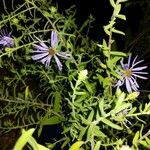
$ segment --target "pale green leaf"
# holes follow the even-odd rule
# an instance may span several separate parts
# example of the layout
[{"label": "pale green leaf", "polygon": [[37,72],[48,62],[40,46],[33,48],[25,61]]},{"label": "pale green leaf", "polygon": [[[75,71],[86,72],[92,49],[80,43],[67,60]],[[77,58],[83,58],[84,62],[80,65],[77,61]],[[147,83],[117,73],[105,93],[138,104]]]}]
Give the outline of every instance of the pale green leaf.
[{"label": "pale green leaf", "polygon": [[115,16],[123,20],[126,20],[126,16],[124,15],[118,14],[120,15]]},{"label": "pale green leaf", "polygon": [[125,33],[121,31],[117,30],[113,28],[112,31],[113,32],[118,34],[125,35]]},{"label": "pale green leaf", "polygon": [[25,130],[23,134],[22,132],[22,134],[17,141],[13,149],[14,150],[22,150],[23,148],[27,143],[29,139],[32,135],[35,130],[35,129],[32,128],[30,129],[26,131]]},{"label": "pale green leaf", "polygon": [[69,150],[79,150],[80,148],[84,143],[83,141],[78,141],[76,142],[71,146]]},{"label": "pale green leaf", "polygon": [[116,56],[126,56],[126,54],[122,52],[116,51],[111,51],[110,54]]},{"label": "pale green leaf", "polygon": [[55,92],[54,97],[55,97],[54,101],[54,105],[53,108],[55,112],[60,112],[61,110],[61,93],[59,92]]},{"label": "pale green leaf", "polygon": [[100,150],[101,142],[102,141],[98,141],[98,143],[97,141],[93,150]]},{"label": "pale green leaf", "polygon": [[132,142],[134,146],[135,145],[136,147],[137,143],[138,139],[139,139],[140,133],[141,132],[137,131],[134,137]]},{"label": "pale green leaf", "polygon": [[53,116],[49,118],[43,118],[40,123],[40,125],[53,125],[61,123],[63,120],[63,118],[57,116]]},{"label": "pale green leaf", "polygon": [[116,6],[115,2],[113,1],[115,0],[110,0],[110,4],[113,5],[111,6],[115,8]]},{"label": "pale green leaf", "polygon": [[105,118],[104,117],[101,121],[111,127],[118,130],[122,130],[123,128],[116,124],[115,124],[109,120]]},{"label": "pale green leaf", "polygon": [[122,104],[125,100],[125,94],[126,93],[122,92],[117,99],[117,100],[116,104],[115,109],[121,106]]},{"label": "pale green leaf", "polygon": [[121,9],[121,4],[120,4],[116,5],[114,12],[114,14],[116,17],[119,13]]}]

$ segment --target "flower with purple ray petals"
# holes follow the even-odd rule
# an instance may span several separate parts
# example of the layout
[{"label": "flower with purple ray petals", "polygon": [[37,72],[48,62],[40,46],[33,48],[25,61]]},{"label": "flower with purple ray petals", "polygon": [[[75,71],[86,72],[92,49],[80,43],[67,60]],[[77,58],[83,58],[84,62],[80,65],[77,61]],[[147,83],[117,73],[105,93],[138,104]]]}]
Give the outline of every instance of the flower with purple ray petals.
[{"label": "flower with purple ray petals", "polygon": [[11,33],[8,33],[7,30],[1,30],[0,33],[0,46],[1,44],[3,48],[8,47],[14,47],[15,43],[14,44],[14,40],[11,36]]},{"label": "flower with purple ray petals", "polygon": [[50,63],[53,56],[58,67],[59,71],[61,71],[63,66],[58,57],[58,56],[63,58],[65,59],[69,59],[70,57],[70,55],[65,52],[57,52],[55,49],[55,48],[58,43],[58,35],[56,31],[52,31],[51,34],[51,44],[49,48],[42,40],[41,40],[36,37],[39,42],[39,45],[34,44],[34,46],[36,50],[32,52],[35,53],[32,57],[33,60],[35,60],[39,61],[44,64],[45,64],[46,68],[47,67],[51,64]]},{"label": "flower with purple ray petals", "polygon": [[138,91],[139,86],[136,80],[138,78],[143,79],[147,79],[147,77],[142,76],[149,73],[142,71],[147,68],[147,66],[139,67],[136,66],[145,60],[136,61],[137,59],[137,55],[131,63],[131,55],[129,55],[128,62],[129,63],[125,64],[123,62],[123,58],[121,61],[121,65],[122,69],[123,69],[121,73],[122,79],[118,80],[117,84],[115,85],[118,87],[123,86],[121,85],[125,84],[126,88],[129,93],[133,91]]}]

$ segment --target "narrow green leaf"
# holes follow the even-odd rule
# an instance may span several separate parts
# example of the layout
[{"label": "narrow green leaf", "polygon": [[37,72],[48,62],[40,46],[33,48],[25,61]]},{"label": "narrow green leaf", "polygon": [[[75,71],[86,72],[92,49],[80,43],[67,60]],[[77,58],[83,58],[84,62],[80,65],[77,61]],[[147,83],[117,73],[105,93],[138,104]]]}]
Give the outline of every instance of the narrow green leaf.
[{"label": "narrow green leaf", "polygon": [[53,116],[49,118],[43,118],[40,123],[40,125],[43,125],[41,126],[46,125],[53,125],[61,123],[63,120],[63,119],[57,116]]},{"label": "narrow green leaf", "polygon": [[82,127],[79,133],[79,137],[78,138],[79,140],[83,138],[83,137],[86,133],[88,126],[84,127]]},{"label": "narrow green leaf", "polygon": [[63,148],[70,142],[70,138],[66,137],[65,140],[61,146],[61,149],[65,149]]},{"label": "narrow green leaf", "polygon": [[43,129],[43,126],[41,124],[38,130],[38,138],[41,134]]},{"label": "narrow green leaf", "polygon": [[140,141],[139,143],[145,147],[146,148],[150,148],[150,145],[145,141]]},{"label": "narrow green leaf", "polygon": [[122,52],[116,51],[111,51],[110,54],[114,56],[126,56],[126,54]]},{"label": "narrow green leaf", "polygon": [[94,114],[94,110],[91,110],[91,111],[87,120],[90,122],[94,121],[93,120]]},{"label": "narrow green leaf", "polygon": [[86,95],[88,93],[84,92],[80,92],[76,91],[75,94],[78,95]]},{"label": "narrow green leaf", "polygon": [[140,133],[141,132],[137,131],[134,137],[132,142],[134,146],[135,145],[136,147],[137,143],[138,139],[139,139]]},{"label": "narrow green leaf", "polygon": [[98,141],[98,143],[97,141],[93,150],[100,150],[101,142],[102,141]]},{"label": "narrow green leaf", "polygon": [[[49,150],[51,149],[47,148],[44,146],[40,144],[38,144],[38,146],[39,150]],[[34,148],[34,150],[35,150],[35,149]]]},{"label": "narrow green leaf", "polygon": [[120,112],[130,107],[132,105],[129,103],[125,103],[114,109],[115,110],[115,114],[116,113]]},{"label": "narrow green leaf", "polygon": [[82,123],[86,124],[84,125],[89,125],[91,122],[86,119],[81,115],[78,115],[81,117]]},{"label": "narrow green leaf", "polygon": [[126,93],[122,92],[117,99],[116,105],[115,108],[116,109],[122,105],[122,104],[125,100],[125,94]]},{"label": "narrow green leaf", "polygon": [[112,31],[113,32],[118,34],[125,35],[125,33],[121,31],[117,30],[113,28]]},{"label": "narrow green leaf", "polygon": [[42,150],[40,149],[39,149],[38,144],[35,139],[31,136],[28,141],[28,143],[32,146],[33,150]]},{"label": "narrow green leaf", "polygon": [[55,97],[54,101],[54,105],[53,108],[55,112],[61,112],[61,93],[59,92],[55,92],[54,97]]},{"label": "narrow green leaf", "polygon": [[123,128],[113,123],[109,120],[105,118],[104,117],[101,121],[111,127],[118,130],[122,130]]},{"label": "narrow green leaf", "polygon": [[[122,76],[119,74],[113,71],[110,71],[110,75],[111,74],[118,79],[122,79]],[[110,69],[111,69],[111,68],[110,67]]]},{"label": "narrow green leaf", "polygon": [[126,16],[124,15],[118,14],[120,15],[115,16],[123,20],[126,20]]},{"label": "narrow green leaf", "polygon": [[99,106],[100,112],[102,117],[106,116],[106,114],[104,110],[104,99],[101,99],[99,102]]},{"label": "narrow green leaf", "polygon": [[17,141],[13,149],[14,150],[22,150],[24,146],[25,146],[29,139],[32,135],[35,130],[35,129],[32,128],[30,129],[26,131],[25,130],[23,134],[22,132],[22,134]]},{"label": "narrow green leaf", "polygon": [[110,4],[113,5],[111,6],[115,8],[116,6],[115,2],[113,1],[115,0],[110,0]]},{"label": "narrow green leaf", "polygon": [[79,150],[80,148],[84,143],[83,141],[78,141],[76,142],[71,146],[69,150]]},{"label": "narrow green leaf", "polygon": [[86,80],[85,83],[85,85],[88,91],[92,94],[93,92],[92,84],[90,83]]},{"label": "narrow green leaf", "polygon": [[121,4],[120,4],[116,5],[114,12],[114,14],[116,17],[119,13],[121,9]]},{"label": "narrow green leaf", "polygon": [[98,126],[95,126],[94,133],[95,136],[102,138],[106,138],[107,136],[102,132]]}]

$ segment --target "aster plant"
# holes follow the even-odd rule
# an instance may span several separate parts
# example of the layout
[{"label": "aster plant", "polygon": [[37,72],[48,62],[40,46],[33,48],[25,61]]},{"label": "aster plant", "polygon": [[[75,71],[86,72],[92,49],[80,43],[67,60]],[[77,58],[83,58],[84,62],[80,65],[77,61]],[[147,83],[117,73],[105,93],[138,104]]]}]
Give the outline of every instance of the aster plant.
[{"label": "aster plant", "polygon": [[125,84],[126,88],[129,93],[133,91],[138,91],[139,87],[138,83],[137,82],[137,78],[143,79],[147,79],[147,77],[142,76],[149,73],[146,73],[148,72],[142,71],[148,67],[146,66],[138,67],[137,65],[144,61],[144,60],[137,61],[137,55],[133,60],[132,62],[131,59],[131,55],[129,55],[128,62],[129,63],[125,64],[123,62],[123,58],[121,61],[121,65],[122,69],[123,69],[121,73],[122,79],[118,80],[117,84],[115,85],[118,87],[119,87]]},{"label": "aster plant", "polygon": [[9,47],[13,47],[15,45],[14,40],[12,37],[11,32],[9,33],[8,34],[7,30],[1,30],[0,33],[0,45],[2,45],[2,48]]},{"label": "aster plant", "polygon": [[51,34],[51,44],[49,48],[43,41],[36,37],[39,42],[39,45],[35,44],[34,45],[34,46],[36,50],[33,51],[33,53],[35,53],[32,57],[33,60],[36,60],[44,64],[48,68],[51,62],[52,57],[54,57],[56,63],[59,70],[60,71],[62,71],[62,68],[63,66],[58,57],[58,56],[64,58],[64,59],[68,59],[70,58],[70,54],[69,54],[65,52],[56,51],[56,49],[55,49],[57,45],[59,40],[58,39],[58,35],[56,31],[52,31]]}]

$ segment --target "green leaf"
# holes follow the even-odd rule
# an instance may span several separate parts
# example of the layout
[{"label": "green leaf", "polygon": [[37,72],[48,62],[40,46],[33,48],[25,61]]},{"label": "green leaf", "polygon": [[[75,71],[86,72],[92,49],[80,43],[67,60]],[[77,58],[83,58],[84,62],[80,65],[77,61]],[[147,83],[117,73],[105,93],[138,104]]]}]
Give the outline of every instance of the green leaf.
[{"label": "green leaf", "polygon": [[115,16],[123,20],[126,20],[126,16],[124,15],[118,14],[120,15]]},{"label": "green leaf", "polygon": [[91,111],[87,120],[90,122],[92,122],[94,115],[94,110],[91,110]]},{"label": "green leaf", "polygon": [[114,14],[116,17],[119,13],[121,9],[121,4],[120,4],[116,5],[114,12]]},{"label": "green leaf", "polygon": [[92,83],[89,83],[86,79],[85,84],[85,85],[88,91],[89,91],[92,95],[93,91]]},{"label": "green leaf", "polygon": [[82,123],[86,124],[84,125],[89,125],[91,122],[83,117],[83,116],[79,114],[80,118],[81,116]]},{"label": "green leaf", "polygon": [[40,150],[42,149],[39,149],[38,145],[36,141],[33,137],[30,137],[28,141],[28,143],[32,146],[33,150]]},{"label": "green leaf", "polygon": [[111,51],[110,54],[114,56],[126,56],[126,54],[122,52],[116,51]]},{"label": "green leaf", "polygon": [[55,92],[54,97],[55,97],[54,101],[54,105],[53,108],[55,112],[61,112],[61,93],[59,92]]},{"label": "green leaf", "polygon": [[98,143],[97,141],[93,150],[100,150],[101,142],[102,141],[98,141]]},{"label": "green leaf", "polygon": [[137,143],[138,139],[139,139],[140,133],[141,132],[137,131],[134,137],[132,142],[134,146],[135,145],[136,147]]},{"label": "green leaf", "polygon": [[110,75],[111,74],[118,79],[122,79],[122,76],[119,74],[113,71],[110,71]]},{"label": "green leaf", "polygon": [[25,146],[29,139],[32,135],[35,130],[36,129],[32,128],[30,129],[26,131],[25,130],[23,134],[22,132],[22,134],[17,141],[13,149],[14,150],[22,150],[24,146]]},{"label": "green leaf", "polygon": [[84,143],[83,141],[78,141],[76,142],[71,146],[69,150],[79,150],[80,148]]},{"label": "green leaf", "polygon": [[139,143],[145,147],[148,148],[150,148],[150,145],[145,141],[140,141]]},{"label": "green leaf", "polygon": [[63,118],[57,116],[53,116],[49,118],[45,117],[41,120],[40,125],[43,125],[41,126],[46,125],[53,125],[61,123],[63,120]]},{"label": "green leaf", "polygon": [[122,130],[123,128],[113,123],[109,120],[105,118],[104,117],[101,121],[111,127],[118,130]]},{"label": "green leaf", "polygon": [[88,93],[84,92],[80,92],[76,91],[75,94],[78,95],[86,95]]},{"label": "green leaf", "polygon": [[130,107],[132,105],[129,103],[125,103],[114,109],[115,110],[115,114],[116,113],[120,112]]},{"label": "green leaf", "polygon": [[32,137],[30,137],[28,141],[28,143],[32,146],[33,150],[49,150],[49,149],[42,145],[37,143],[36,140]]},{"label": "green leaf", "polygon": [[121,31],[117,30],[113,28],[112,31],[113,32],[118,34],[125,35],[125,33]]},{"label": "green leaf", "polygon": [[41,124],[38,130],[38,138],[41,134],[43,129],[43,126]]},{"label": "green leaf", "polygon": [[116,105],[115,108],[116,109],[122,105],[122,104],[125,100],[125,94],[126,93],[122,92],[117,99]]},{"label": "green leaf", "polygon": [[103,117],[107,115],[106,114],[104,110],[104,99],[101,99],[99,102],[99,108],[101,113],[101,117],[102,115]]},{"label": "green leaf", "polygon": [[70,142],[70,138],[66,137],[65,136],[65,140],[61,146],[61,149],[65,149],[63,148]]},{"label": "green leaf", "polygon": [[115,8],[116,6],[115,2],[113,1],[115,0],[110,0],[110,4],[113,5],[111,6]]},{"label": "green leaf", "polygon": [[88,126],[84,127],[82,127],[79,133],[79,137],[78,138],[79,140],[83,138],[84,134],[85,135],[88,128]]},{"label": "green leaf", "polygon": [[94,133],[95,136],[102,138],[106,138],[107,136],[100,130],[98,126],[95,126]]}]

